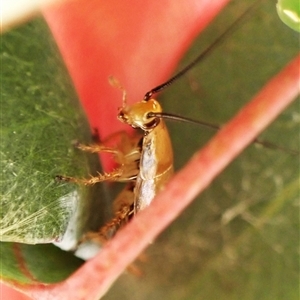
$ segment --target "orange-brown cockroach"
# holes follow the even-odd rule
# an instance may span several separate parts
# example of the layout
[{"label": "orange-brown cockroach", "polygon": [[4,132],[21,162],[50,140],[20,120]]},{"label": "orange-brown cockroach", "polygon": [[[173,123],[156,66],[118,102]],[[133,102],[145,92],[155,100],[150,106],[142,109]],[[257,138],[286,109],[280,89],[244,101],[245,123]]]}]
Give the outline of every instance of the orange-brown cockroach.
[{"label": "orange-brown cockroach", "polygon": [[[143,135],[132,138],[123,132],[115,134],[100,144],[91,145],[89,146],[78,144],[77,147],[83,151],[96,152],[104,152],[113,154],[118,167],[112,172],[97,175],[88,179],[79,179],[71,177],[61,176],[57,176],[57,179],[87,185],[91,185],[99,182],[108,181],[127,182],[128,184],[115,200],[113,206],[114,217],[97,233],[90,235],[91,238],[97,238],[106,240],[114,236],[117,230],[122,227],[137,213],[150,205],[156,194],[162,189],[173,173],[173,154],[172,147],[168,131],[163,118],[167,118],[183,120],[183,118],[169,114],[163,113],[161,105],[152,96],[170,85],[193,67],[199,62],[229,35],[252,9],[254,9],[255,4],[238,18],[225,32],[188,65],[182,70],[169,80],[146,93],[142,101],[132,105],[127,105],[126,98],[126,93],[124,89],[114,78],[110,78],[111,84],[123,91],[123,104],[118,113],[118,119],[134,128],[142,129]],[[220,126],[197,121],[184,119],[185,120],[218,130]],[[283,149],[270,143],[261,141],[257,139],[254,142],[258,143],[270,148]],[[115,147],[111,147],[109,141],[117,136],[119,137],[121,142]]]},{"label": "orange-brown cockroach", "polygon": [[[123,90],[123,104],[118,113],[118,119],[134,128],[140,128],[143,132],[143,136],[131,138],[122,132],[116,134],[121,136],[121,142],[116,148],[106,147],[107,140],[100,144],[88,146],[78,144],[77,147],[82,150],[93,152],[105,152],[113,154],[119,167],[111,173],[99,174],[88,179],[79,179],[71,177],[57,176],[61,180],[75,182],[81,184],[88,185],[104,181],[108,181],[129,182],[114,202],[114,218],[100,230],[100,235],[105,239],[109,238],[135,214],[149,205],[155,196],[163,187],[173,173],[173,154],[171,142],[167,128],[163,119],[155,116],[149,116],[149,114],[162,113],[162,109],[159,103],[154,98],[147,99],[130,106],[126,105],[126,92]],[[122,89],[115,79],[111,79],[112,84]]]},{"label": "orange-brown cockroach", "polygon": [[[134,128],[138,128],[143,131],[143,135],[132,139],[124,133],[117,133],[100,144],[90,145],[86,145],[78,144],[76,148],[93,153],[98,152],[104,152],[113,154],[118,168],[111,172],[102,174],[86,179],[78,179],[73,177],[61,176],[57,176],[58,180],[87,185],[91,185],[100,182],[107,181],[128,182],[128,184],[113,203],[113,219],[100,229],[100,233],[96,233],[96,239],[101,237],[106,240],[112,237],[118,229],[125,225],[132,216],[149,205],[157,193],[162,189],[173,173],[173,153],[170,139],[166,125],[162,117],[171,115],[162,114],[162,108],[158,101],[151,97],[165,88],[181,77],[200,61],[229,35],[236,27],[237,23],[239,23],[249,11],[243,14],[214,42],[193,61],[177,74],[169,80],[146,93],[142,101],[130,106],[126,102],[126,93],[124,88],[113,78],[110,79],[112,85],[123,91],[123,104],[118,113],[118,119]],[[119,135],[121,142],[115,147],[109,146],[109,141],[117,135]]]}]

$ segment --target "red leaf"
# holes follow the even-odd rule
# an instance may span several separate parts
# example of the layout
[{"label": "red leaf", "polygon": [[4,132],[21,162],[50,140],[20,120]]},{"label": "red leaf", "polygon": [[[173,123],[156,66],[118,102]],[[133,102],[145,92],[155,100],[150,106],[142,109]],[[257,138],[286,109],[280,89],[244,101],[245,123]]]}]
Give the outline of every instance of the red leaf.
[{"label": "red leaf", "polygon": [[6,285],[2,283],[0,283],[1,299],[19,300],[29,300],[30,298],[25,295]]}]

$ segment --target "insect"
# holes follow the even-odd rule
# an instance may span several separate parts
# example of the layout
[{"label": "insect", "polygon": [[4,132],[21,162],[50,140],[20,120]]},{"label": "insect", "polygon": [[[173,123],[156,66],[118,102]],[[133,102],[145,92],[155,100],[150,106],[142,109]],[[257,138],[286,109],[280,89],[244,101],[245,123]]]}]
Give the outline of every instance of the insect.
[{"label": "insect", "polygon": [[[111,84],[123,91],[123,103],[118,113],[118,119],[134,128],[138,128],[142,130],[142,135],[132,138],[123,133],[116,134],[99,144],[87,146],[78,143],[76,147],[84,151],[95,152],[104,152],[111,153],[114,157],[118,167],[110,173],[99,174],[88,179],[79,179],[71,177],[61,176],[56,177],[60,180],[72,182],[88,185],[104,181],[110,181],[127,182],[127,185],[114,202],[113,208],[114,216],[99,232],[93,236],[102,236],[105,240],[110,238],[136,214],[141,210],[149,206],[156,194],[162,189],[173,173],[173,156],[170,138],[163,118],[181,119],[180,117],[169,114],[163,113],[161,106],[152,96],[171,84],[192,68],[231,32],[239,21],[244,18],[244,13],[213,43],[191,63],[176,75],[166,82],[158,86],[146,93],[143,100],[131,106],[127,105],[125,89],[113,78],[111,78]],[[121,141],[115,147],[111,147],[110,144],[115,137]],[[219,127],[214,125],[201,122],[196,122],[203,125],[219,129]],[[274,145],[256,140],[256,142],[260,143],[272,148]]]},{"label": "insect", "polygon": [[[135,214],[149,205],[155,196],[163,187],[173,174],[173,156],[171,142],[165,122],[160,117],[152,116],[149,114],[161,113],[162,109],[158,101],[154,99],[149,95],[142,101],[130,106],[126,105],[126,92],[114,78],[110,78],[113,85],[123,90],[123,104],[118,113],[118,119],[134,128],[139,128],[143,131],[143,135],[132,139],[123,132],[118,133],[102,143],[89,146],[78,144],[76,147],[84,151],[97,152],[105,152],[113,154],[119,167],[112,172],[103,174],[87,179],[78,179],[70,177],[58,176],[59,180],[75,182],[87,185],[103,181],[108,181],[129,182],[128,184],[114,202],[114,218],[100,230],[100,234],[106,238],[112,235],[121,227]],[[116,148],[106,146],[110,140],[118,137],[121,141]]]}]

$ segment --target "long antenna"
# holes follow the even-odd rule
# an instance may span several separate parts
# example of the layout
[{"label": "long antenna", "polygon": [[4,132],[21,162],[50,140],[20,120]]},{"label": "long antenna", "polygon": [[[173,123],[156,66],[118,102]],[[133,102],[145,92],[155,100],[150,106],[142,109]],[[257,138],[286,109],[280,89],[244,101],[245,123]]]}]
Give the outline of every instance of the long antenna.
[{"label": "long antenna", "polygon": [[198,125],[215,130],[220,130],[221,128],[221,126],[212,123],[201,121],[195,120],[190,118],[184,117],[169,113],[161,112],[163,113],[157,113],[151,112],[146,116],[149,118],[157,117],[160,118],[184,122]]},{"label": "long antenna", "polygon": [[[151,118],[154,117],[178,121],[180,121],[197,125],[219,131],[222,127],[222,126],[207,122],[196,120],[189,118],[184,117],[169,113],[161,112],[163,113],[158,113],[150,112],[147,117]],[[288,153],[292,155],[297,155],[297,157],[300,153],[298,150],[291,149],[283,147],[268,141],[259,139],[260,138],[256,138],[251,142],[255,144],[261,145],[266,148],[278,150]]]},{"label": "long antenna", "polygon": [[204,57],[214,50],[216,46],[220,45],[221,43],[225,41],[228,36],[238,29],[238,24],[245,20],[245,17],[251,13],[256,7],[261,1],[262,0],[258,0],[253,3],[248,9],[229,26],[225,32],[224,32],[213,42],[202,52],[188,65],[167,81],[161,84],[147,92],[144,97],[144,100],[147,101],[155,94],[161,91],[172,84],[173,82],[177,80],[181,77],[191,69],[198,63],[204,59]]}]

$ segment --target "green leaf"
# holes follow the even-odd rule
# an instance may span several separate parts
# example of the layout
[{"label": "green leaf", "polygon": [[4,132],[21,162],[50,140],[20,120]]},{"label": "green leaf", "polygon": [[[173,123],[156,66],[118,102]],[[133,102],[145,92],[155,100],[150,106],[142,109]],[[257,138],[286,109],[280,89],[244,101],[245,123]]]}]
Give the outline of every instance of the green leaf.
[{"label": "green leaf", "polygon": [[59,249],[56,246],[47,244],[31,245],[15,243],[0,243],[1,263],[1,278],[14,284],[35,284],[40,282],[47,283],[59,282],[67,277],[79,267],[83,262],[69,253]]},{"label": "green leaf", "polygon": [[[7,280],[31,281],[30,275],[37,280],[52,282],[63,278],[78,266],[80,260],[73,258],[65,259],[66,253],[57,249],[52,245],[34,246],[13,244],[18,243],[34,244],[61,241],[71,218],[73,218],[74,239],[81,237],[82,233],[90,228],[98,228],[105,211],[104,206],[100,206],[101,199],[97,194],[97,189],[84,189],[71,184],[64,184],[54,181],[55,175],[68,175],[83,177],[100,170],[97,156],[87,155],[75,149],[72,145],[72,141],[89,142],[91,134],[84,114],[48,29],[43,20],[37,20],[5,34],[1,41],[1,147],[1,174],[0,237],[2,242],[15,242],[1,244],[1,276]],[[45,259],[44,264],[37,260],[38,254]],[[95,208],[99,212],[95,217]],[[66,264],[71,260],[74,264]],[[31,270],[25,272],[23,268]]]}]

